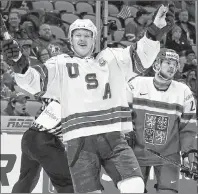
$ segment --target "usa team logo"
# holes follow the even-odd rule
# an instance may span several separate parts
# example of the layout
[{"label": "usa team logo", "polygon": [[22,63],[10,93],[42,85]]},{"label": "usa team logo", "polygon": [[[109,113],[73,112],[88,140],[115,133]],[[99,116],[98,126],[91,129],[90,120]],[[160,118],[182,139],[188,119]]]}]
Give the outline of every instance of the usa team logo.
[{"label": "usa team logo", "polygon": [[108,62],[102,58],[100,58],[99,61],[99,65],[102,66],[106,66],[104,65]]}]

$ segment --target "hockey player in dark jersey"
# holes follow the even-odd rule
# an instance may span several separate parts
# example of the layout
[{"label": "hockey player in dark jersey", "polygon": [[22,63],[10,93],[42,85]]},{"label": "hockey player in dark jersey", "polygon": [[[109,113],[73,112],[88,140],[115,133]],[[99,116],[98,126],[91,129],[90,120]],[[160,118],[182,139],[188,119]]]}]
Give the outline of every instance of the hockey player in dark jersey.
[{"label": "hockey player in dark jersey", "polygon": [[[100,170],[102,165],[108,174],[113,180],[116,187],[123,193],[142,193],[144,190],[144,183],[140,168],[132,149],[128,145],[122,132],[132,130],[131,116],[126,95],[126,82],[132,73],[141,73],[146,69],[151,66],[160,48],[160,41],[163,35],[173,27],[174,23],[174,6],[167,7],[163,5],[156,11],[153,18],[153,22],[149,27],[144,37],[137,42],[137,45],[132,45],[124,49],[118,48],[106,48],[98,54],[96,58],[92,57],[97,37],[97,27],[88,19],[78,19],[70,25],[68,36],[74,55],[63,54],[52,58],[45,63],[45,67],[48,73],[47,79],[44,79],[44,86],[40,84],[41,76],[37,71],[29,66],[23,55],[20,59],[18,47],[14,46],[11,41],[4,42],[3,49],[6,56],[16,58],[12,68],[16,71],[15,77],[17,84],[24,89],[34,94],[39,93],[44,97],[53,98],[57,99],[61,105],[61,113],[63,132],[63,141],[68,143],[67,156],[75,192],[79,193],[92,192],[100,192],[103,188],[100,182]],[[50,107],[55,111],[57,107],[55,104]],[[47,124],[41,120],[37,120],[41,124]]]},{"label": "hockey player in dark jersey", "polygon": [[134,116],[133,122],[135,130],[136,139],[135,145],[133,149],[141,168],[144,178],[145,183],[146,185],[151,167],[154,166],[154,170],[157,181],[156,188],[158,192],[166,191],[177,193],[178,189],[179,174],[180,170],[178,167],[161,159],[149,152],[146,148],[151,149],[174,161],[179,162],[181,156],[183,165],[193,170],[193,167],[194,154],[188,151],[197,149],[195,136],[196,137],[197,132],[196,119],[196,107],[193,95],[189,87],[182,83],[173,80],[175,74],[179,68],[179,55],[174,50],[163,48],[159,53],[153,65],[153,68],[155,72],[155,77],[144,77],[140,76],[133,79],[129,82],[129,85],[132,90],[133,99],[132,108]]}]

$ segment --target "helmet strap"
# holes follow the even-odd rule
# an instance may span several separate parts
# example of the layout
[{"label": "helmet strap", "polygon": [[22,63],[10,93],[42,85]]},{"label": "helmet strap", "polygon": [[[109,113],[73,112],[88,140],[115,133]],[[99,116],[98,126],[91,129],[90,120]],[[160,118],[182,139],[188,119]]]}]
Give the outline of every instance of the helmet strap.
[{"label": "helmet strap", "polygon": [[166,82],[168,82],[172,80],[172,78],[168,78],[170,79],[163,77],[165,76],[161,73],[161,69],[157,74],[159,78]]},{"label": "helmet strap", "polygon": [[167,90],[172,81],[172,79],[168,79],[164,77],[164,76],[161,72],[161,60],[158,61],[158,62],[160,65],[159,69],[154,68],[156,69],[154,69],[155,73],[154,82],[153,80],[154,85],[158,90],[162,90],[163,91]]}]

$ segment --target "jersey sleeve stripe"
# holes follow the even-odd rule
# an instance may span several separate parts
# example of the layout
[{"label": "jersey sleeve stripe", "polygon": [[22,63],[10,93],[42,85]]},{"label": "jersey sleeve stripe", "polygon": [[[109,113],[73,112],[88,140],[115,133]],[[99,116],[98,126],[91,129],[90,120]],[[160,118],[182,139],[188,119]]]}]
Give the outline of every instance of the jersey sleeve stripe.
[{"label": "jersey sleeve stripe", "polygon": [[197,120],[195,119],[189,119],[191,120],[187,119],[181,119],[180,122],[183,123],[195,123],[196,125]]},{"label": "jersey sleeve stripe", "polygon": [[47,89],[48,81],[48,70],[46,66],[43,66],[43,70],[46,76],[44,80],[43,92],[44,91],[48,90]]},{"label": "jersey sleeve stripe", "polygon": [[42,68],[40,65],[36,65],[31,68],[33,68],[38,71],[41,77],[41,89],[42,91],[46,91],[47,90],[48,78],[48,71],[47,67],[43,65]]},{"label": "jersey sleeve stripe", "polygon": [[31,67],[37,70],[37,73],[38,71],[41,77],[40,83],[41,89],[42,90],[34,95],[36,97],[41,97],[45,94],[47,90],[48,80],[48,71],[47,67],[43,65],[42,67],[38,65],[34,65],[36,66]]},{"label": "jersey sleeve stripe", "polygon": [[135,50],[134,46],[132,44],[130,47],[130,53],[131,59],[133,66],[133,72],[138,73],[136,74],[140,74],[146,71],[146,70],[143,66],[141,61],[136,51]]},{"label": "jersey sleeve stripe", "polygon": [[195,119],[196,117],[196,113],[183,113],[182,115],[182,119],[186,120]]}]

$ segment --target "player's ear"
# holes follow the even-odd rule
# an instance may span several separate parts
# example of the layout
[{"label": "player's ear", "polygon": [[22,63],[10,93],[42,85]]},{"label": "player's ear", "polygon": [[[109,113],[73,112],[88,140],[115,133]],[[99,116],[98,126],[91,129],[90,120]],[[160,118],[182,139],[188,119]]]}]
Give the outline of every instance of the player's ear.
[{"label": "player's ear", "polygon": [[155,60],[155,62],[153,64],[153,68],[155,72],[160,70],[160,64],[161,66],[160,62],[161,64],[160,59],[157,60]]}]

